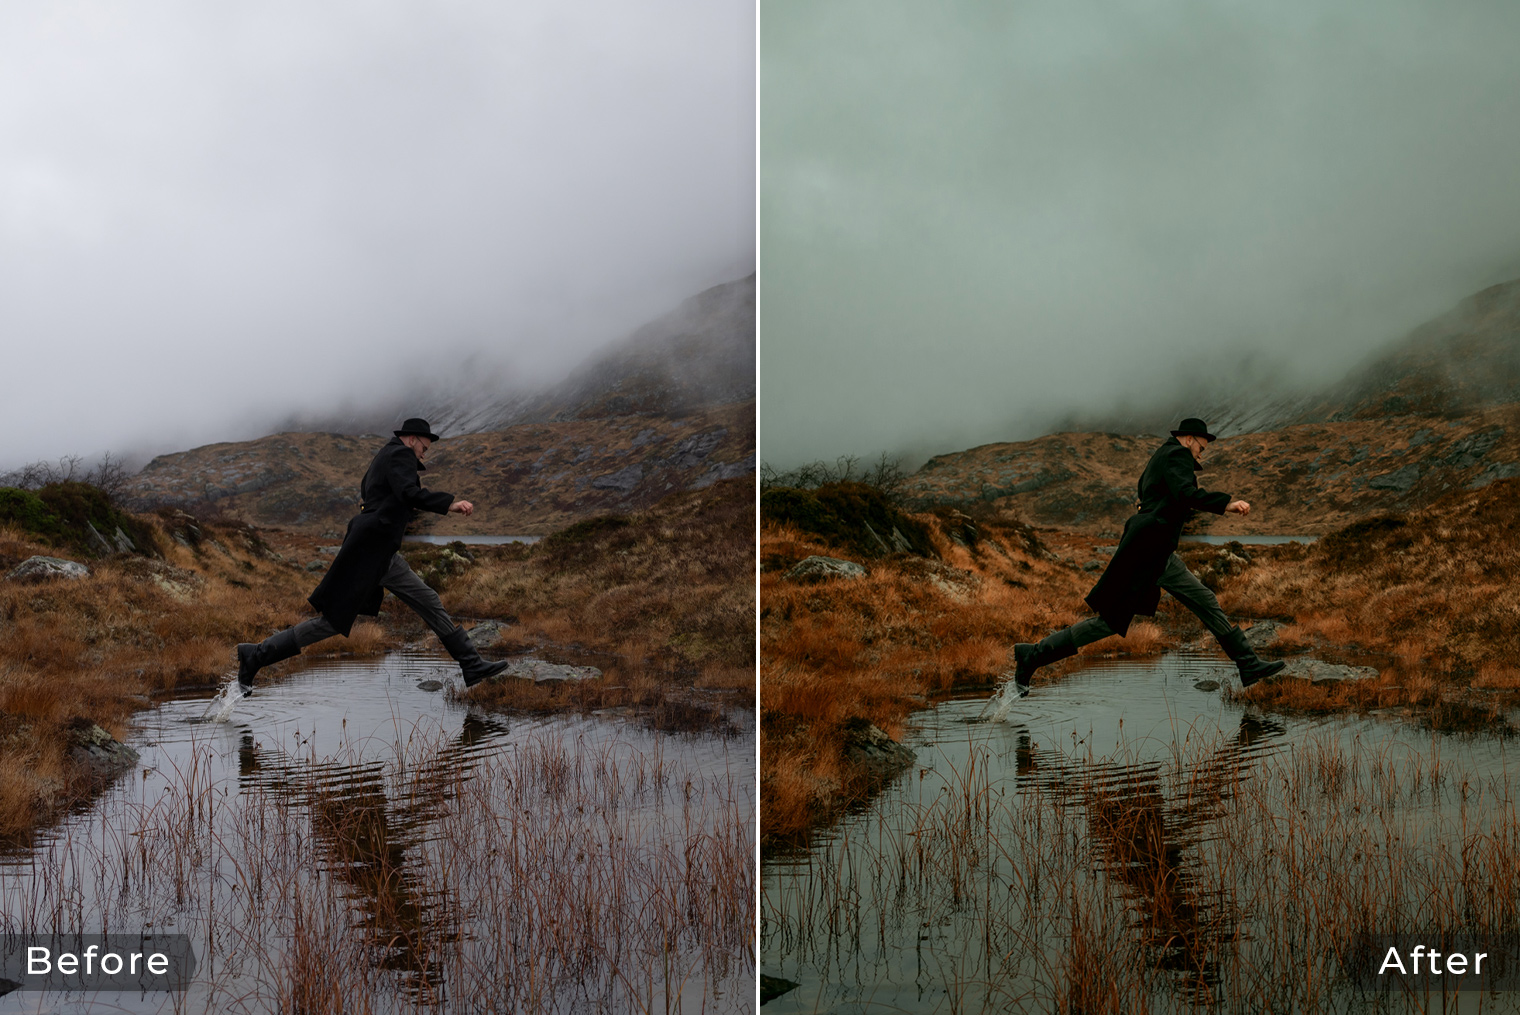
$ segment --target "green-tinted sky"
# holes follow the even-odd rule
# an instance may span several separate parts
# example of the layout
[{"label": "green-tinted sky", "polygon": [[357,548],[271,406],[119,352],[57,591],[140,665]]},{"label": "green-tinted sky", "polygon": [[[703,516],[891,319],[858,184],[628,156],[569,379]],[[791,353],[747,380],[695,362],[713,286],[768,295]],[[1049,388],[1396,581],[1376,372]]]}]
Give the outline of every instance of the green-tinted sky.
[{"label": "green-tinted sky", "polygon": [[1361,357],[1474,290],[1520,273],[1520,10],[1512,0],[1087,3],[761,0],[762,458],[779,467],[844,453],[908,452],[912,457],[1040,432],[1064,417],[1137,406],[1246,361],[1304,384],[1338,377]]}]

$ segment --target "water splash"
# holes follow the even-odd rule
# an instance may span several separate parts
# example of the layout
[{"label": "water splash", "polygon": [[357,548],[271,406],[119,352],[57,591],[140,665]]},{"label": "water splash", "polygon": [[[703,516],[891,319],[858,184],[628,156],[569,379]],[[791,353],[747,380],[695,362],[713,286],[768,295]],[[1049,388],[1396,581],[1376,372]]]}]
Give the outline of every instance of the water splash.
[{"label": "water splash", "polygon": [[995,723],[1003,721],[1007,716],[1012,707],[1020,700],[1021,696],[1015,680],[1010,678],[1002,683],[983,709],[983,714],[991,710],[991,721]]},{"label": "water splash", "polygon": [[217,695],[212,698],[202,716],[202,721],[212,723],[225,723],[229,720],[238,702],[246,696],[238,681],[234,679],[223,685]]}]

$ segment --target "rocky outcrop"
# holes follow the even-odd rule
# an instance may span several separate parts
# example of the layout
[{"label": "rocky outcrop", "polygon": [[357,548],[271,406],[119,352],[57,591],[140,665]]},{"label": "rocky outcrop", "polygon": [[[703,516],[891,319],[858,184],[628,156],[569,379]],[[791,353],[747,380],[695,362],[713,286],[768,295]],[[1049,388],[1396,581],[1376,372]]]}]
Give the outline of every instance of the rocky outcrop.
[{"label": "rocky outcrop", "polygon": [[1380,674],[1377,668],[1366,666],[1355,666],[1328,663],[1314,658],[1294,659],[1288,662],[1280,677],[1308,680],[1312,682],[1354,680],[1374,678]]},{"label": "rocky outcrop", "polygon": [[515,661],[506,669],[491,678],[491,680],[524,679],[539,683],[594,680],[602,677],[602,671],[595,667],[558,664],[538,659],[528,658]]},{"label": "rocky outcrop", "polygon": [[92,573],[87,566],[73,561],[54,557],[37,555],[28,558],[6,574],[6,580],[17,581],[39,581],[55,578],[62,578],[75,580],[87,577]]},{"label": "rocky outcrop", "polygon": [[786,572],[783,577],[795,581],[818,581],[836,578],[853,579],[867,576],[868,572],[864,566],[851,561],[825,556],[814,555],[806,558]]}]

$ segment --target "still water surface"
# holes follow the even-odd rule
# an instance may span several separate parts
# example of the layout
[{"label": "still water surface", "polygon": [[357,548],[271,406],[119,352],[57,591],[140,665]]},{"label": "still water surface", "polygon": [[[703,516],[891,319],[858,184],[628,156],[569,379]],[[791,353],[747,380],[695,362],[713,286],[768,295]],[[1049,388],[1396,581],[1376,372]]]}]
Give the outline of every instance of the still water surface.
[{"label": "still water surface", "polygon": [[[986,698],[953,699],[917,715],[904,741],[918,752],[917,763],[866,805],[798,851],[767,859],[762,869],[761,970],[801,984],[765,1006],[768,1013],[1113,1010],[1188,1011],[1400,1011],[1404,1005],[1347,990],[1330,942],[1361,921],[1374,932],[1417,929],[1409,924],[1428,919],[1491,924],[1515,918],[1517,881],[1507,870],[1520,855],[1515,747],[1503,738],[1438,735],[1397,717],[1292,719],[1252,711],[1194,684],[1235,679],[1232,665],[1218,657],[1176,654],[1149,661],[1098,661],[1016,702],[1003,721],[992,721]],[[1478,1011],[1516,1011],[1520,994],[1499,994]]]},{"label": "still water surface", "polygon": [[457,665],[435,655],[398,651],[378,661],[324,663],[260,686],[222,722],[206,721],[208,696],[169,701],[143,714],[133,743],[142,763],[87,809],[46,834],[33,850],[0,857],[0,933],[109,932],[188,933],[199,960],[195,983],[184,995],[13,993],[0,998],[0,1012],[363,1010],[383,1011],[578,1010],[744,1011],[754,996],[754,726],[742,713],[731,717],[743,732],[727,738],[658,735],[622,718],[530,718],[484,713],[445,693],[418,688],[426,680],[458,681]]}]

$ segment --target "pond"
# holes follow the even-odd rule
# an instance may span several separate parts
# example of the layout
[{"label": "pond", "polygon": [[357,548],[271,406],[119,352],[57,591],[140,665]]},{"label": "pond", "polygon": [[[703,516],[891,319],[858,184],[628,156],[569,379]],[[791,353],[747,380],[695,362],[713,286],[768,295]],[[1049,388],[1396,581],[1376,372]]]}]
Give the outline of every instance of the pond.
[{"label": "pond", "polygon": [[[997,721],[986,697],[949,700],[917,716],[905,741],[918,752],[917,763],[865,805],[798,851],[768,858],[761,871],[761,971],[800,984],[767,1004],[766,1012],[1197,1011],[1405,1011],[1410,998],[1370,992],[1350,978],[1348,943],[1367,935],[1430,930],[1498,934],[1520,930],[1520,829],[1515,800],[1520,784],[1513,744],[1501,738],[1437,735],[1394,716],[1310,720],[1265,715],[1231,702],[1204,681],[1233,681],[1233,667],[1222,658],[1175,653],[1154,661],[1097,661],[1051,685],[1039,684]],[[1462,1010],[1515,1011],[1520,994],[1462,994]]]},{"label": "pond", "polygon": [[455,536],[426,534],[428,535],[406,535],[402,542],[422,543],[441,545],[458,542],[468,545],[501,545],[513,543],[534,544],[543,537],[520,535],[463,535]]},{"label": "pond", "polygon": [[745,1011],[754,1003],[754,725],[741,710],[738,737],[660,736],[621,718],[527,718],[484,713],[420,683],[458,678],[457,666],[442,656],[400,651],[377,661],[325,662],[260,686],[221,722],[208,717],[209,695],[170,701],[144,714],[132,742],[141,764],[89,807],[46,834],[33,850],[0,858],[0,934],[122,932],[188,935],[199,966],[186,993],[12,993],[0,998],[0,1011],[376,1011],[600,1010]]},{"label": "pond", "polygon": [[1309,544],[1317,541],[1318,536],[1302,535],[1244,535],[1236,536],[1222,535],[1197,534],[1181,536],[1181,543],[1201,543],[1213,545],[1225,545],[1235,541],[1245,545],[1282,545],[1290,543],[1298,543]]}]

